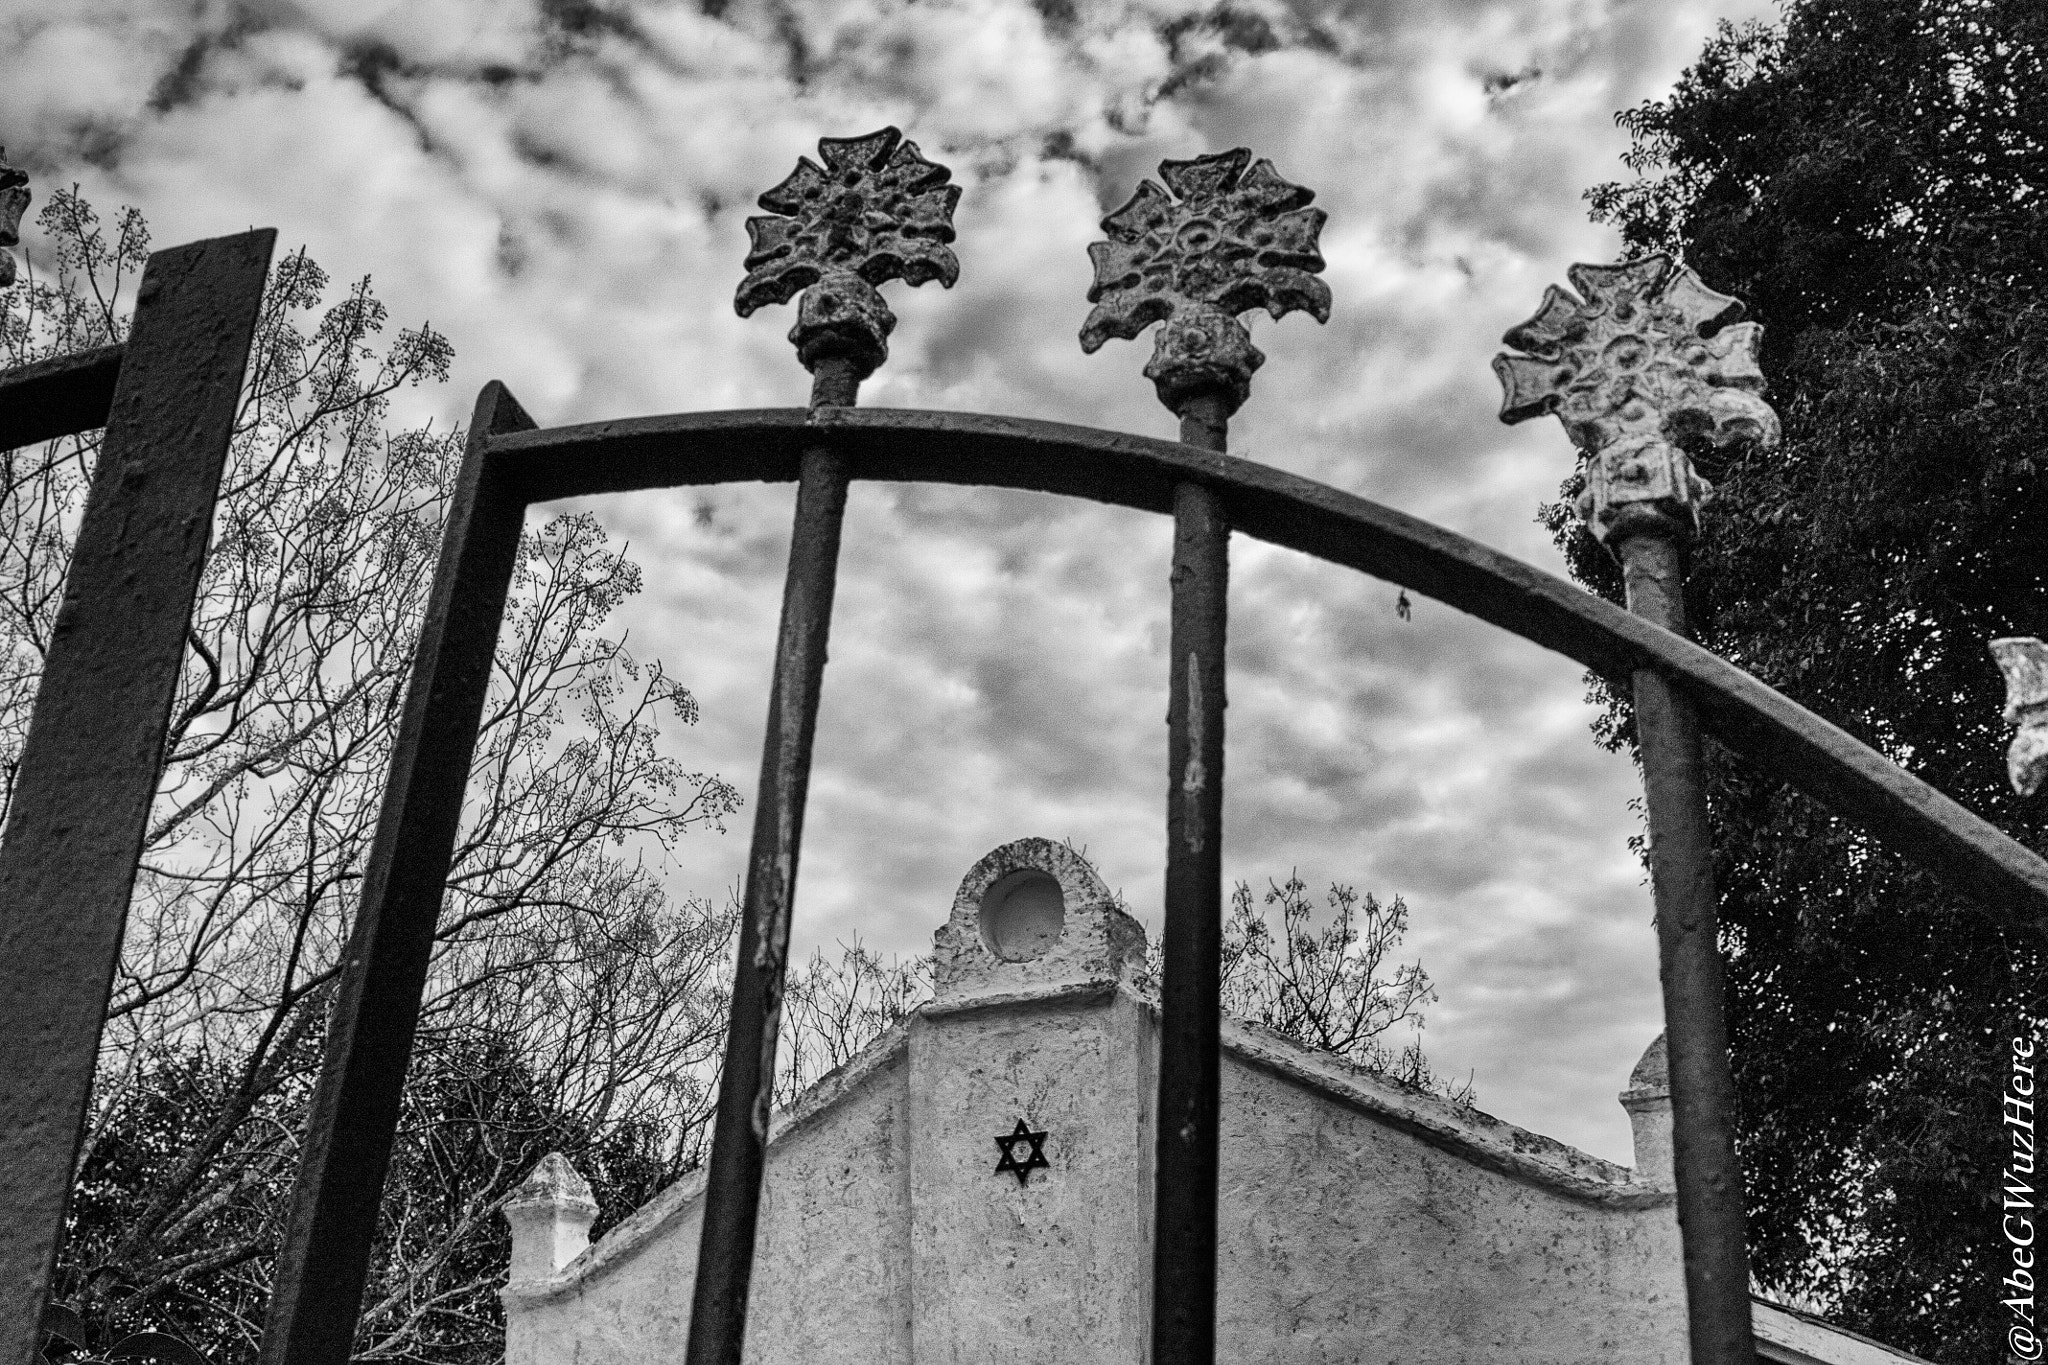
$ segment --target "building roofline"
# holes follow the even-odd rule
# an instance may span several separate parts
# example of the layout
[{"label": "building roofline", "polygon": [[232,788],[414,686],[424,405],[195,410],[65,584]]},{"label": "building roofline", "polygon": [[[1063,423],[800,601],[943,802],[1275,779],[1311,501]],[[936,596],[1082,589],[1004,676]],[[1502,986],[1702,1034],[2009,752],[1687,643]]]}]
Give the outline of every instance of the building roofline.
[{"label": "building roofline", "polygon": [[[1670,1186],[1637,1181],[1632,1171],[1473,1108],[1399,1085],[1262,1027],[1224,1020],[1222,1050],[1248,1065],[1376,1119],[1388,1126],[1485,1169],[1585,1205],[1616,1211],[1668,1206],[1675,1199]],[[953,997],[927,1003],[876,1038],[845,1064],[824,1076],[771,1118],[770,1147],[817,1122],[869,1077],[896,1064],[907,1050],[912,1020],[1004,1009],[1039,1009],[1106,1004],[1121,996],[1157,1020],[1158,1002],[1124,982],[1080,981]],[[503,1297],[524,1307],[571,1295],[585,1281],[630,1258],[660,1230],[687,1212],[704,1190],[708,1173],[702,1166],[658,1193],[553,1276],[506,1286]]]},{"label": "building roofline", "polygon": [[[509,1284],[500,1293],[503,1300],[525,1307],[572,1296],[586,1280],[628,1260],[665,1227],[690,1209],[702,1194],[708,1179],[708,1164],[698,1167],[661,1191],[622,1220],[589,1248],[549,1277]],[[864,1080],[893,1066],[907,1051],[909,1023],[907,1019],[885,1030],[852,1058],[808,1087],[787,1109],[775,1111],[770,1120],[769,1147],[812,1125]]]},{"label": "building roofline", "polygon": [[[1478,1110],[1393,1082],[1265,1028],[1226,1019],[1222,1029],[1223,1049],[1247,1064],[1374,1117],[1397,1130],[1489,1170],[1580,1203],[1611,1209],[1641,1209],[1671,1204],[1676,1196],[1669,1185],[1637,1180],[1633,1171]],[[1157,1005],[1138,997],[1156,1013]]]}]

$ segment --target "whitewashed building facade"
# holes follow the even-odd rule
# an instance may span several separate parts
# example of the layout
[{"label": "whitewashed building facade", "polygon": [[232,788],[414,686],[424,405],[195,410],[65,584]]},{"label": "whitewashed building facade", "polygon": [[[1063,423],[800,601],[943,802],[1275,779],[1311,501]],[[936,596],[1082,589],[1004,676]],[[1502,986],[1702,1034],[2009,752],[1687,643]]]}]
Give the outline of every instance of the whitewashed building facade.
[{"label": "whitewashed building facade", "polygon": [[[1157,1008],[1134,987],[1145,938],[1084,861],[1062,845],[1032,838],[998,848],[970,870],[936,939],[936,998],[774,1118],[745,1353],[760,1365],[1137,1365],[1145,1358]],[[1634,1126],[1636,1168],[1622,1168],[1481,1113],[1383,1081],[1269,1032],[1226,1025],[1223,1044],[1218,1359],[1286,1365],[1469,1365],[1477,1360],[1539,1365],[1684,1365],[1687,1359],[1662,1040],[1650,1048],[1621,1098]],[[670,1365],[683,1357],[699,1236],[702,1172],[666,1190],[592,1246],[586,1236],[596,1206],[567,1162],[549,1157],[507,1210],[515,1242],[506,1303],[509,1365]],[[1796,1365],[1896,1365],[1914,1359],[1805,1316],[1757,1305],[1759,1356]]]}]

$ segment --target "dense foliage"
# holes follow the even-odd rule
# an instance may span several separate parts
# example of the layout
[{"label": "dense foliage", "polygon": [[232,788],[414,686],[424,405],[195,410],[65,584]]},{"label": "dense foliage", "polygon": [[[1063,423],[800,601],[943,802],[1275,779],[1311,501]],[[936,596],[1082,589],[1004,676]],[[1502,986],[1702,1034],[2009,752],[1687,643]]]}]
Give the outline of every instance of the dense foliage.
[{"label": "dense foliage", "polygon": [[[1763,362],[1787,433],[1783,449],[1701,464],[1719,490],[1693,557],[1687,604],[1700,639],[2036,848],[2048,848],[2048,797],[2017,799],[2004,782],[2003,687],[1984,647],[1993,636],[2048,633],[2048,8],[2036,0],[1789,0],[1777,25],[1724,26],[1668,99],[1623,113],[1636,179],[1591,191],[1596,216],[1619,225],[1631,252],[1673,249],[1767,326]],[[1956,1365],[2003,1357],[1997,1314],[2001,1059],[2015,1034],[2039,1036],[2048,1012],[2043,934],[1912,869],[1802,797],[1718,755],[1710,779],[1754,1270],[1765,1291],[1802,1297],[1877,1338]],[[1568,516],[1567,499],[1544,512],[1583,582],[1618,599],[1613,563]],[[1626,701],[1598,688],[1611,745],[1631,740]]]}]

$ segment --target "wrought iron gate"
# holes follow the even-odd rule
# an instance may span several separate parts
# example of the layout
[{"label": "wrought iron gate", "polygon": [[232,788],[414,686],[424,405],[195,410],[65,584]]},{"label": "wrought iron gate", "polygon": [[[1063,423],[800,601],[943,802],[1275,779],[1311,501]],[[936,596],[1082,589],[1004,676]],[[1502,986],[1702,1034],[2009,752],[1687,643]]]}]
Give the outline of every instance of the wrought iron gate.
[{"label": "wrought iron gate", "polygon": [[[1787,780],[2017,922],[2048,923],[2048,862],[1756,679],[1662,626],[1444,529],[1324,485],[1224,454],[1224,429],[1260,360],[1235,318],[1244,309],[1327,311],[1307,194],[1240,152],[1165,166],[1176,200],[1150,185],[1107,222],[1085,345],[1166,322],[1149,375],[1183,423],[1180,442],[998,416],[855,408],[858,385],[884,357],[893,319],[874,286],[889,279],[952,281],[947,174],[891,131],[835,141],[762,200],[741,311],[804,293],[793,339],[814,383],[809,408],[672,415],[540,430],[501,384],[487,385],[476,404],[317,1086],[263,1349],[268,1365],[336,1365],[348,1359],[451,852],[525,509],[558,498],[744,481],[796,481],[798,488],[691,1323],[690,1365],[737,1365],[741,1352],[790,916],[846,490],[853,479],[931,482],[1049,492],[1175,516],[1164,987],[1151,1358],[1160,1365],[1207,1365],[1214,1357],[1218,973],[1225,617],[1228,537],[1237,532],[1403,585],[1580,662],[1663,708],[1669,734],[1644,741],[1653,825],[1700,814],[1694,719],[1761,770]],[[87,776],[23,784],[0,863],[5,943],[0,955],[0,1197],[26,1231],[5,1259],[3,1365],[25,1365],[53,1247],[93,1050],[154,765],[132,744]],[[1695,1069],[1674,1066],[1680,1206],[1695,1362],[1726,1365],[1751,1359],[1739,1181],[1728,1187],[1726,1062],[1715,983],[1672,968],[1667,944],[1667,1026]],[[191,577],[219,463],[218,388],[246,341],[267,234],[182,249],[234,258],[233,270],[189,270],[213,346],[211,399],[179,397],[153,378],[159,326],[140,315],[120,371],[95,500],[132,496],[114,433],[137,424],[193,433],[191,466],[145,479],[145,490],[189,487],[165,561]],[[1569,406],[1576,313],[1552,302],[1518,334],[1509,417]],[[1659,838],[1654,873],[1661,921],[1687,905],[1693,957],[1715,953],[1704,844]],[[79,675],[50,666],[31,750],[78,755],[91,743],[75,701],[107,658],[81,637]],[[186,596],[137,597],[124,622],[156,631],[149,693],[119,707],[131,729],[167,706]],[[88,789],[118,780],[135,833],[87,854],[66,823]],[[1716,298],[1643,263],[1625,269],[1656,308],[1683,316]],[[1606,442],[1594,453],[1671,505],[1688,506],[1682,467],[1660,483],[1631,473],[1662,448]],[[0,415],[0,444],[76,428],[101,410],[90,396],[41,425]],[[135,575],[97,578],[81,536],[78,602],[125,602]],[[48,884],[56,858],[93,871],[90,907]],[[105,384],[116,360],[105,355],[72,364],[67,393]],[[45,1109],[46,1072],[59,1054],[67,1109]],[[0,377],[0,406],[26,386],[54,379]],[[156,412],[130,416],[128,394],[156,395]]]}]

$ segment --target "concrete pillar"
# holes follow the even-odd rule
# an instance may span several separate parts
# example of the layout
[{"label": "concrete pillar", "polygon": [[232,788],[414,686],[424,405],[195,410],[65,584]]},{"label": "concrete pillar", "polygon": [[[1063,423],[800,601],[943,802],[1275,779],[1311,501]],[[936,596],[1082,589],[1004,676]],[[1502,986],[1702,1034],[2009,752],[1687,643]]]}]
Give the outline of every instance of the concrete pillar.
[{"label": "concrete pillar", "polygon": [[589,1245],[589,1229],[599,1210],[589,1185],[560,1152],[547,1154],[501,1209],[511,1231],[510,1283],[549,1278],[582,1253]]},{"label": "concrete pillar", "polygon": [[1150,1265],[1152,1025],[1142,1006],[1117,991],[1144,963],[1144,934],[1077,853],[1052,841],[1027,838],[994,850],[970,871],[936,940],[936,999],[912,1020],[908,1098],[911,1208],[911,1333],[917,1365],[1138,1365],[1144,1355]]},{"label": "concrete pillar", "polygon": [[1675,1183],[1672,1126],[1672,1109],[1668,1078],[1665,1034],[1660,1033],[1646,1050],[1631,1074],[1629,1085],[1618,1097],[1629,1116],[1633,1133],[1635,1179],[1640,1183],[1668,1187]]}]

